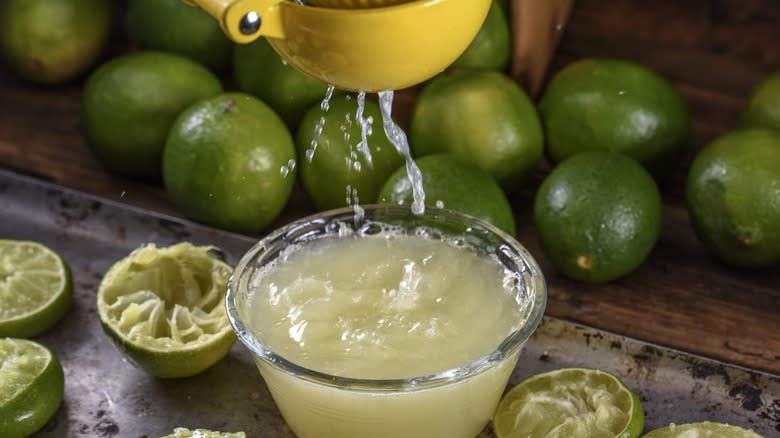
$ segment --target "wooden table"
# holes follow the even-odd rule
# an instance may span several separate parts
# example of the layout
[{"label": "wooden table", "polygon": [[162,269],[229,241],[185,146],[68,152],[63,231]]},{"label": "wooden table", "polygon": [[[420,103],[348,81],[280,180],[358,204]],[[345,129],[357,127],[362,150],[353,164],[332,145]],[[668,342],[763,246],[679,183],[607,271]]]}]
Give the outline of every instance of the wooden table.
[{"label": "wooden table", "polygon": [[[780,47],[777,43],[780,26],[780,10],[774,0],[706,0],[645,2],[636,0],[578,0],[552,66],[553,72],[572,60],[585,56],[614,56],[640,61],[668,77],[686,98],[692,115],[693,131],[691,146],[682,164],[664,190],[664,227],[658,244],[644,264],[634,273],[609,285],[591,286],[569,281],[558,274],[543,255],[535,235],[530,214],[535,184],[512,199],[518,223],[518,237],[538,258],[549,282],[548,314],[664,345],[780,375],[780,269],[776,267],[758,270],[739,270],[726,267],[709,256],[694,236],[686,213],[683,187],[688,164],[698,149],[716,136],[734,127],[748,91],[759,79],[780,66]],[[108,174],[92,156],[78,129],[80,81],[56,88],[37,87],[22,82],[0,66],[0,166],[107,198],[180,217],[159,185],[139,183]],[[297,190],[278,224],[313,211],[303,194]],[[125,50],[119,29],[110,55]],[[408,92],[399,104],[400,113],[412,100]]]}]

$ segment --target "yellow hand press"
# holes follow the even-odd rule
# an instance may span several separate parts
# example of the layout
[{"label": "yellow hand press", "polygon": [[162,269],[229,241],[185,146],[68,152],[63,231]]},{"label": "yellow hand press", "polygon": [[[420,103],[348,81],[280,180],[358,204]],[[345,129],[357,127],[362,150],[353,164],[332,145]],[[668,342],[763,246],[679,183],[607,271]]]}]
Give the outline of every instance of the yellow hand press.
[{"label": "yellow hand press", "polygon": [[406,88],[425,81],[444,70],[462,54],[479,31],[490,7],[491,0],[305,0],[305,5],[293,0],[183,0],[200,7],[217,19],[226,35],[237,43],[248,43],[261,36],[266,37],[271,45],[287,62],[308,75],[344,90],[373,92]]}]

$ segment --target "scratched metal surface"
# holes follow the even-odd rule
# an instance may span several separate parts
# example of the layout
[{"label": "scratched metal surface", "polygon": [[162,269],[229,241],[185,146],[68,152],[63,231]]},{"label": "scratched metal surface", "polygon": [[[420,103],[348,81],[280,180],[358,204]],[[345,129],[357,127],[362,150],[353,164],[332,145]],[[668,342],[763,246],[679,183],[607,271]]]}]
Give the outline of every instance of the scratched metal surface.
[{"label": "scratched metal surface", "polygon": [[[252,438],[287,438],[291,436],[245,349],[238,343],[224,360],[200,375],[182,380],[159,380],[142,373],[125,360],[100,328],[94,298],[99,280],[111,264],[142,243],[153,242],[164,245],[183,240],[219,246],[226,254],[229,262],[234,263],[255,240],[95,198],[0,169],[0,238],[31,239],[45,243],[61,253],[71,266],[74,277],[74,303],[67,315],[55,328],[37,339],[54,350],[62,362],[66,377],[65,402],[54,418],[35,438],[90,437],[157,437],[182,426],[246,432]],[[780,377],[744,369],[548,317],[528,344],[511,383],[537,372],[569,366],[587,366],[615,372],[639,393],[647,412],[647,430],[673,422],[679,423],[705,420],[726,422],[752,428],[766,437],[780,437]]]}]

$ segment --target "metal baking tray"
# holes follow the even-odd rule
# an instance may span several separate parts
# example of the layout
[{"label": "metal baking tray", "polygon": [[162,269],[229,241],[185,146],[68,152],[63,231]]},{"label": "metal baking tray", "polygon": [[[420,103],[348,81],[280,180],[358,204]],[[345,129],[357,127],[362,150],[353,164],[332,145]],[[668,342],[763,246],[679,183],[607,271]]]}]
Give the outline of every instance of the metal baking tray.
[{"label": "metal baking tray", "polygon": [[[91,196],[0,169],[0,238],[35,240],[48,245],[63,255],[72,268],[74,279],[74,303],[62,322],[37,340],[51,348],[62,362],[66,377],[65,400],[57,414],[35,437],[157,438],[180,426],[230,431],[245,431],[250,438],[292,438],[246,349],[238,342],[226,358],[199,376],[177,380],[162,380],[149,376],[126,361],[103,332],[96,313],[95,298],[98,282],[111,264],[147,241],[167,245],[184,240],[217,246],[225,252],[229,263],[235,263],[256,240]],[[692,355],[553,318],[547,317],[527,345],[510,383],[514,383],[533,373],[569,366],[593,367],[613,372],[639,393],[646,410],[646,431],[672,422],[719,421],[751,428],[767,437],[780,437],[780,377]]]}]

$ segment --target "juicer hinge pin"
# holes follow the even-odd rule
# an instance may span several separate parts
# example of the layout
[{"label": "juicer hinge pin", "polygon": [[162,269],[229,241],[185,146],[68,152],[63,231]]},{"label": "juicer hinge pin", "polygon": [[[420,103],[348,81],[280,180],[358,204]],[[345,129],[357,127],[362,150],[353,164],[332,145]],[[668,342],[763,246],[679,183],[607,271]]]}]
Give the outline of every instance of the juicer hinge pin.
[{"label": "juicer hinge pin", "polygon": [[249,11],[246,15],[243,16],[239,24],[239,29],[242,34],[247,35],[252,35],[256,33],[259,29],[262,21],[260,16],[257,12],[253,11]]}]

